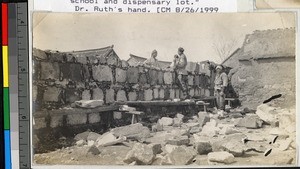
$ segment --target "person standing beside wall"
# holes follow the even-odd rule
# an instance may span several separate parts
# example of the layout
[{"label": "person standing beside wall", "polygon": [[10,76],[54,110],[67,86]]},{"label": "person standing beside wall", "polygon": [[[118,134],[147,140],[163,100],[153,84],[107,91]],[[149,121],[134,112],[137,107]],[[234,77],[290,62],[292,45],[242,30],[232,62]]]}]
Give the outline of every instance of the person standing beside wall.
[{"label": "person standing beside wall", "polygon": [[173,65],[175,72],[176,76],[176,80],[177,84],[181,89],[183,93],[183,99],[185,99],[189,98],[188,91],[188,85],[187,87],[188,79],[188,74],[186,68],[187,62],[187,58],[184,53],[184,49],[181,47],[179,48],[178,49],[178,55],[175,55],[174,60],[174,65]]},{"label": "person standing beside wall", "polygon": [[220,65],[219,64],[216,68],[216,72],[215,79],[214,84],[215,82],[214,91],[214,95],[216,98],[217,103],[217,107],[218,109],[225,110],[225,95],[224,91],[228,84],[228,77],[226,73],[224,72],[223,71],[223,67]]}]

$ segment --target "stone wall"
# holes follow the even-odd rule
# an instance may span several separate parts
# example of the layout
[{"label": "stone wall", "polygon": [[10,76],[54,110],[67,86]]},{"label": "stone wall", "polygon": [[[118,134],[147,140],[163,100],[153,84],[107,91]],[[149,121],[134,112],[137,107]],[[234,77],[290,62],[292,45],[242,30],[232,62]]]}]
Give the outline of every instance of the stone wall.
[{"label": "stone wall", "polygon": [[[78,100],[83,100],[99,99],[104,100],[105,104],[109,105],[117,101],[133,101],[140,100],[144,101],[157,100],[165,100],[183,97],[182,92],[175,82],[175,73],[171,70],[159,70],[146,68],[141,66],[137,67],[129,67],[126,61],[110,60],[112,56],[105,58],[97,58],[92,62],[83,57],[77,59],[73,56],[58,52],[53,53],[47,52],[39,51],[34,55],[33,94],[33,100],[37,111],[44,108],[53,109],[61,108]],[[208,95],[209,80],[208,76],[197,71],[192,71],[193,67],[189,66],[190,71],[188,78],[189,94],[192,96],[201,96]],[[199,69],[196,65],[193,69]]]}]

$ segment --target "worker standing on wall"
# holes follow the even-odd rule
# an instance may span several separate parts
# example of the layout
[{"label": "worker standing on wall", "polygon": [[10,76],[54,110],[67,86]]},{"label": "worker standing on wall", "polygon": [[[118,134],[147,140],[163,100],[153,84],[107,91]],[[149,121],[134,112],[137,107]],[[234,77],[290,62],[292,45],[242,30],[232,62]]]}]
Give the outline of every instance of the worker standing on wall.
[{"label": "worker standing on wall", "polygon": [[214,95],[216,98],[217,103],[217,107],[218,109],[225,110],[225,95],[224,91],[228,84],[228,77],[226,73],[224,72],[223,71],[223,67],[220,65],[219,64],[216,68],[216,74],[214,83],[215,83],[214,91]]},{"label": "worker standing on wall", "polygon": [[156,58],[157,58],[157,54],[158,54],[156,50],[153,50],[151,54],[151,57],[144,62],[143,64],[146,66],[148,66],[152,68],[160,68],[158,61]]},{"label": "worker standing on wall", "polygon": [[173,66],[175,71],[176,77],[176,81],[178,85],[181,89],[183,93],[184,99],[185,99],[189,98],[188,91],[187,82],[188,84],[188,74],[186,68],[187,63],[187,59],[184,53],[184,49],[181,47],[179,48],[178,49],[178,55],[175,55],[173,63],[175,64]]}]

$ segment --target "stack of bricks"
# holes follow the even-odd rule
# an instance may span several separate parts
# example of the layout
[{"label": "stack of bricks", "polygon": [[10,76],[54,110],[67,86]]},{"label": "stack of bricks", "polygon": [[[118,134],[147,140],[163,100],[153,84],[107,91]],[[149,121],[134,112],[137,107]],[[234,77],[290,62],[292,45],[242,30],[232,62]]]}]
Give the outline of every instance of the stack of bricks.
[{"label": "stack of bricks", "polygon": [[[168,100],[182,97],[182,92],[176,84],[175,72],[171,70],[160,70],[147,68],[142,66],[130,67],[126,61],[120,60],[113,50],[107,53],[101,54],[95,52],[95,55],[86,55],[80,54],[45,51],[34,49],[33,54],[34,67],[33,68],[33,100],[36,106],[36,110],[44,108],[51,109],[57,109],[69,105],[78,100],[84,100],[101,99],[108,105],[117,101],[134,101],[139,100],[143,101],[160,100]],[[188,74],[188,87],[190,96],[209,96],[210,79],[208,75],[202,72],[198,64],[189,62],[187,66]]]}]

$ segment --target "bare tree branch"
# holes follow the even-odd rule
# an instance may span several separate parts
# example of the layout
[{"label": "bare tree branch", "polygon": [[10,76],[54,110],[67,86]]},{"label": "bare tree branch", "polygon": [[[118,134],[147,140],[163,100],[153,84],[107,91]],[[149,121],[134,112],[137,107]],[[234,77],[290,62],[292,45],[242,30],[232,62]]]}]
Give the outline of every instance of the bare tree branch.
[{"label": "bare tree branch", "polygon": [[237,39],[235,38],[230,38],[232,39],[227,40],[222,36],[215,40],[215,41],[212,45],[213,48],[216,54],[218,55],[221,62],[225,60],[227,58],[232,54],[237,44]]}]

